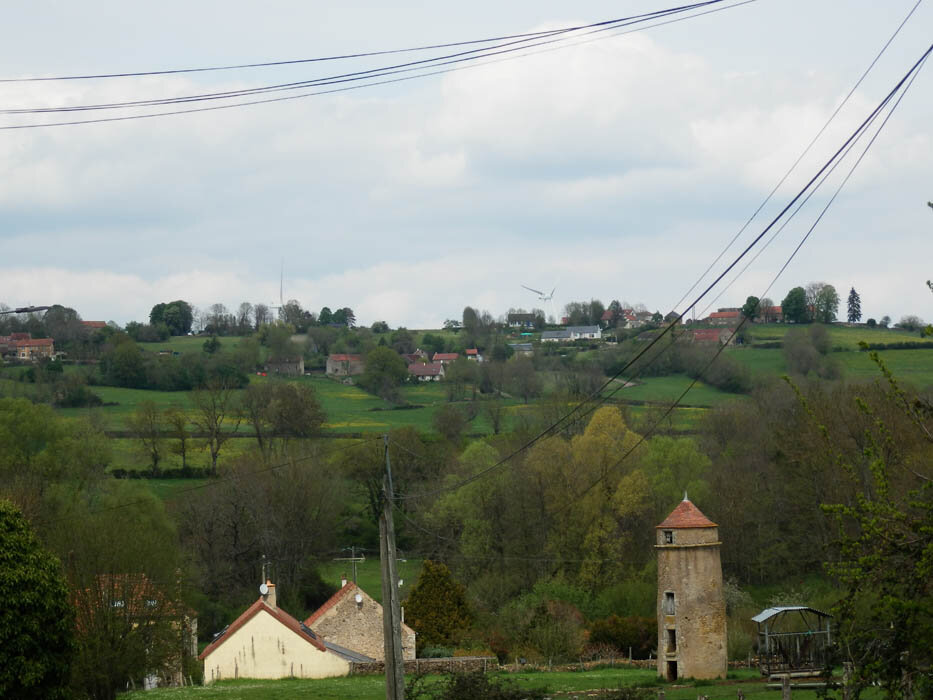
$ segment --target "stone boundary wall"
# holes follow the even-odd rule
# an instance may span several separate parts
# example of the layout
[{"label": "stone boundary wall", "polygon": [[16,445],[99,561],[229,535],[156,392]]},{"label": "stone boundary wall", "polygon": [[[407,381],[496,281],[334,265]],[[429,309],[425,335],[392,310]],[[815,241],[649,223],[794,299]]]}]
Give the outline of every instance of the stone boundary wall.
[{"label": "stone boundary wall", "polygon": [[[487,657],[468,657],[428,658],[409,660],[404,661],[404,669],[406,673],[440,674],[455,672],[495,671],[499,669],[498,660],[493,656]],[[350,669],[350,675],[384,674],[384,662],[352,662]]]}]

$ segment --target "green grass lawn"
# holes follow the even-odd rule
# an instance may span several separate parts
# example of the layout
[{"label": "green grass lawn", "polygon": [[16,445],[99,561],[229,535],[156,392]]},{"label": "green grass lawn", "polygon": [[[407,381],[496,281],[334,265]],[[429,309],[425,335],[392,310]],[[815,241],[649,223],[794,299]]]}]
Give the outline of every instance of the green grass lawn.
[{"label": "green grass lawn", "polygon": [[[382,597],[382,579],[378,552],[361,552],[357,549],[357,556],[363,556],[366,560],[357,564],[357,584],[374,599],[381,603]],[[339,587],[342,575],[346,575],[348,579],[352,581],[353,564],[347,561],[332,561],[321,561],[318,567],[318,572],[327,583]],[[403,581],[401,588],[401,599],[403,602],[409,591],[417,582],[422,563],[422,559],[405,559],[397,563],[399,576]],[[351,551],[347,550],[340,557],[349,557]]]},{"label": "green grass lawn", "polygon": [[[162,342],[142,342],[138,343],[139,347],[150,352],[158,352],[162,350],[170,350],[176,352],[201,352],[205,342],[210,336],[174,336]],[[217,337],[220,342],[222,350],[230,350],[237,346],[244,337],[236,336]]]},{"label": "green grass lawn", "polygon": [[[830,337],[832,347],[840,347],[848,349],[857,350],[860,342],[875,343],[922,342],[930,339],[921,337],[915,332],[902,331],[897,329],[871,328],[864,326],[853,327],[831,324],[826,327]],[[809,326],[798,326],[794,324],[752,324],[747,328],[753,343],[781,341],[790,329],[801,327],[805,329]]]},{"label": "green grass lawn", "polygon": [[[614,398],[624,401],[629,400],[645,401],[651,403],[663,403],[670,404],[684,392],[693,380],[683,373],[659,377],[648,377],[636,380],[640,382],[635,386],[622,388],[615,392]],[[740,395],[727,393],[699,381],[686,395],[680,404],[687,406],[711,407],[740,397]]]},{"label": "green grass lawn", "polygon": [[[184,700],[206,698],[227,698],[231,700],[377,700],[385,697],[385,679],[380,674],[316,680],[287,679],[271,681],[246,680],[226,681],[208,686],[133,692],[120,696],[134,700]],[[656,682],[656,673],[654,669],[601,668],[587,671],[575,671],[496,673],[498,678],[506,678],[521,688],[546,687],[550,692],[567,693],[616,689],[625,686],[653,686]],[[735,698],[739,689],[746,695],[765,700],[782,696],[780,690],[767,690],[756,670],[741,670],[731,674],[735,679],[720,683],[659,684],[649,689],[648,696],[653,698],[657,690],[663,689],[666,697],[672,700],[694,700],[698,694],[708,695],[711,700]],[[811,700],[817,697],[814,691],[793,690],[793,697],[802,700]],[[437,683],[442,677],[428,677],[428,684]]]}]

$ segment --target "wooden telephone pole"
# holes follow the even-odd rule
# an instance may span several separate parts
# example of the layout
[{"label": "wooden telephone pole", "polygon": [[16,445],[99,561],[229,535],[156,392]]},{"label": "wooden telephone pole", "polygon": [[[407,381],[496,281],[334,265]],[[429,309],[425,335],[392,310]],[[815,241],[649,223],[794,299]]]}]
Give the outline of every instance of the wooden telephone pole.
[{"label": "wooden telephone pole", "polygon": [[382,574],[384,646],[387,700],[404,700],[405,695],[404,676],[404,667],[401,638],[401,618],[398,583],[395,535],[393,517],[393,507],[394,499],[389,452],[389,437],[384,435],[385,469],[383,483],[383,511],[379,519],[381,568]]}]

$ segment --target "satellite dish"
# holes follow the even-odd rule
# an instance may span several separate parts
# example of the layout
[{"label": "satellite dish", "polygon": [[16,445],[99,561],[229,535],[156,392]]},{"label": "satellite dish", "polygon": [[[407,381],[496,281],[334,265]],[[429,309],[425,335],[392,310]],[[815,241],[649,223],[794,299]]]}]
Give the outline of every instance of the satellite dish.
[{"label": "satellite dish", "polygon": [[266,583],[262,583],[259,588],[261,595],[267,595],[269,591],[269,587]]}]

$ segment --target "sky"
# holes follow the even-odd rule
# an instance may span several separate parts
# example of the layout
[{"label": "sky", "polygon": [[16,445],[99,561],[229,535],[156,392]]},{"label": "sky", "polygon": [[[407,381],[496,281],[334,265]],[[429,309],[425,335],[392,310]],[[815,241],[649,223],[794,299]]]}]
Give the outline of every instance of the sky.
[{"label": "sky", "polygon": [[[566,302],[595,298],[682,312],[794,197],[929,46],[933,0],[924,1],[810,152],[708,275],[702,275],[794,163],[913,7],[917,0],[757,0],[734,8],[636,33],[604,33],[478,67],[402,82],[263,105],[152,119],[0,132],[0,303],[73,306],[85,320],[145,321],[153,304],[180,298],[197,305],[278,304],[282,276],[285,300],[296,299],[307,309],[352,307],[359,323],[434,329],[470,305],[498,316],[513,308],[543,307],[557,315]],[[589,23],[674,6],[669,0],[430,3],[413,2],[164,2],[142,4],[100,0],[82,3],[36,0],[7,6],[0,30],[0,79],[144,71],[308,58],[467,40]],[[735,282],[756,248],[695,308],[697,317],[765,293],[779,303],[790,288],[818,280],[834,285],[844,302],[851,286],[861,295],[863,317],[933,316],[933,299],[928,290],[933,190],[933,67],[919,76],[841,193],[780,277],[771,283],[843,179],[865,140]],[[0,83],[0,109],[63,106],[166,97],[290,82],[421,58],[421,53],[268,68],[99,80]],[[56,115],[0,115],[0,126],[56,121]],[[521,285],[556,292],[547,306]]]}]

